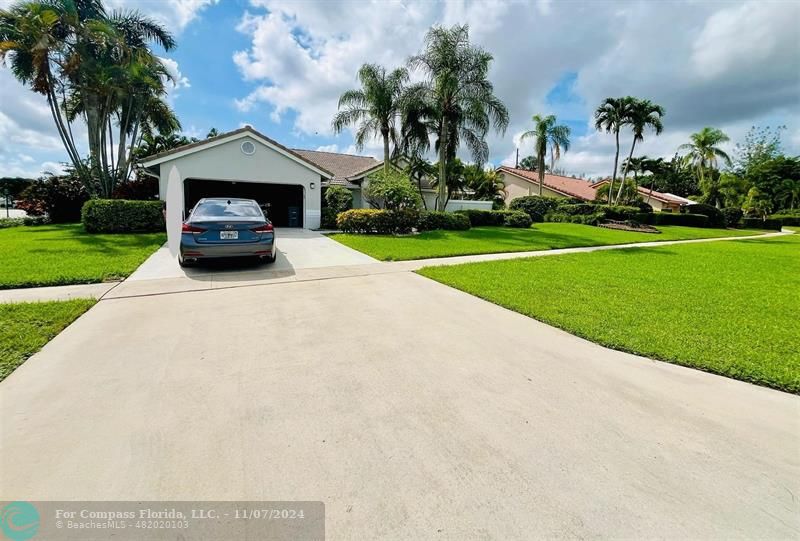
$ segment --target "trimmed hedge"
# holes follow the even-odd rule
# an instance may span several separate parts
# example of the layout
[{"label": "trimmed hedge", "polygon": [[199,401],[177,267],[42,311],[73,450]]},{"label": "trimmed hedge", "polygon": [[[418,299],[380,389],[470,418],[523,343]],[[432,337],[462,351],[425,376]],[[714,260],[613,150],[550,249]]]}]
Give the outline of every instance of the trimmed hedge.
[{"label": "trimmed hedge", "polygon": [[638,213],[633,219],[641,223],[652,225],[672,225],[692,227],[710,227],[709,217],[705,215],[685,213],[683,214],[673,213],[657,212],[655,213]]},{"label": "trimmed hedge", "polygon": [[465,209],[456,211],[456,214],[463,214],[468,218],[469,222],[472,227],[485,226],[501,226],[505,224],[505,213],[508,211],[474,209]]},{"label": "trimmed hedge", "polygon": [[[417,226],[418,231],[445,230],[469,230],[472,223],[466,212],[422,211],[419,216],[419,220]],[[491,211],[477,211],[480,212],[493,212]]]},{"label": "trimmed hedge", "polygon": [[533,222],[530,216],[526,212],[519,210],[514,211],[503,211],[504,219],[504,225],[508,227],[519,228],[530,228]]},{"label": "trimmed hedge", "polygon": [[790,214],[784,214],[774,214],[769,217],[770,220],[777,220],[781,222],[785,226],[800,226],[800,215]]},{"label": "trimmed hedge", "polygon": [[549,222],[574,223],[588,225],[597,225],[605,219],[605,214],[602,212],[597,212],[589,214],[569,214],[561,212],[550,212],[545,217],[545,221]]},{"label": "trimmed hedge", "polygon": [[540,196],[524,196],[513,199],[508,206],[509,210],[519,210],[527,213],[534,222],[539,222],[543,221],[545,215],[556,210],[563,201],[559,198]]},{"label": "trimmed hedge", "polygon": [[780,231],[784,224],[779,220],[769,218],[765,220],[758,218],[744,218],[742,221],[742,227],[746,229],[759,229]]},{"label": "trimmed hedge", "polygon": [[119,233],[164,231],[165,227],[163,212],[163,203],[159,201],[125,200],[109,199],[93,199],[84,203],[81,212],[81,220],[87,232],[92,233]]},{"label": "trimmed hedge", "polygon": [[389,234],[408,233],[418,224],[419,214],[416,210],[410,209],[387,210],[375,209],[352,209],[338,214],[336,222],[338,226],[342,231],[350,233],[366,233]]},{"label": "trimmed hedge", "polygon": [[682,212],[687,211],[692,211],[689,213],[704,215],[709,218],[709,225],[712,227],[721,227],[725,226],[725,218],[723,212],[719,209],[711,205],[697,203],[681,208]]}]

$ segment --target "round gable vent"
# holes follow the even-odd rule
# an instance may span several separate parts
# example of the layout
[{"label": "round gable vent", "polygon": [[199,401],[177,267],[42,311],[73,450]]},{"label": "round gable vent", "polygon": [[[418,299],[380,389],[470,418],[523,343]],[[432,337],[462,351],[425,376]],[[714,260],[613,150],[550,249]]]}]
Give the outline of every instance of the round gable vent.
[{"label": "round gable vent", "polygon": [[244,154],[249,155],[253,155],[255,152],[256,148],[253,142],[251,141],[244,141],[241,145],[241,149]]}]

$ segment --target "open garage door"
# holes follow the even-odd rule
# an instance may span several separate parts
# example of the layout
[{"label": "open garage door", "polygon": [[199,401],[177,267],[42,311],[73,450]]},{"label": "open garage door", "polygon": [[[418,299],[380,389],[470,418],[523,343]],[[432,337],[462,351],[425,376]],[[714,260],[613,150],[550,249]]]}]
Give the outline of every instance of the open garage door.
[{"label": "open garage door", "polygon": [[184,183],[184,199],[187,213],[203,197],[232,197],[254,199],[261,205],[270,220],[275,226],[284,227],[303,227],[303,187],[295,185],[272,184],[249,182],[237,182],[196,179],[187,179]]}]

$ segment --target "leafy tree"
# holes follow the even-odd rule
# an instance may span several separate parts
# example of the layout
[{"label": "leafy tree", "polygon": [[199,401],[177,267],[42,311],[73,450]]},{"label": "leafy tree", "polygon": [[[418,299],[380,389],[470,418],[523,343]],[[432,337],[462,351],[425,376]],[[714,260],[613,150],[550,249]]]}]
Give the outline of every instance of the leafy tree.
[{"label": "leafy tree", "polygon": [[770,198],[773,208],[779,208],[788,204],[792,205],[792,189],[800,179],[800,157],[789,157],[782,155],[762,161],[751,166],[746,175],[747,181],[759,190],[761,194]]},{"label": "leafy tree", "polygon": [[800,179],[794,178],[796,179],[784,179],[777,188],[775,200],[778,202],[779,208],[794,210],[800,201]]},{"label": "leafy tree", "polygon": [[539,195],[542,196],[545,171],[545,158],[549,149],[551,158],[549,167],[552,169],[556,160],[560,158],[561,151],[568,151],[570,144],[570,128],[565,125],[556,125],[557,120],[553,114],[543,117],[535,114],[532,118],[534,125],[534,129],[523,133],[521,139],[533,138],[539,182]]},{"label": "leafy tree", "polygon": [[[664,108],[645,99],[632,98],[625,120],[625,124],[630,125],[633,133],[633,139],[628,158],[629,162],[632,157],[637,142],[644,140],[644,133],[647,128],[651,128],[657,135],[661,133],[663,129],[661,119],[665,113]],[[618,205],[628,174],[628,168],[624,166],[623,179],[616,197]]]},{"label": "leafy tree", "polygon": [[483,164],[488,158],[488,147],[485,138],[491,126],[503,133],[509,123],[507,107],[494,95],[493,85],[488,79],[488,72],[493,56],[481,48],[470,43],[468,26],[457,25],[450,28],[434,26],[426,33],[423,51],[409,59],[410,67],[421,70],[427,80],[413,86],[408,95],[408,108],[422,119],[411,123],[416,126],[424,126],[437,137],[436,147],[439,157],[439,195],[437,199],[438,210],[444,210],[448,194],[447,164],[454,159],[461,141],[465,143],[476,163]]},{"label": "leafy tree", "polygon": [[767,215],[772,211],[772,201],[768,194],[761,192],[758,188],[754,186],[748,192],[743,208],[746,214],[763,219],[766,219]]},{"label": "leafy tree", "polygon": [[[135,141],[138,127],[145,122],[157,128],[174,127],[178,121],[163,100],[168,72],[148,46],[154,42],[165,50],[174,48],[174,39],[164,27],[134,11],[107,12],[101,0],[38,0],[16,4],[8,10],[0,10],[0,59],[9,62],[12,73],[18,80],[46,98],[53,121],[75,172],[87,188],[108,197],[119,180],[129,175],[130,151],[127,145],[128,135]],[[78,115],[86,122],[89,153],[88,162],[81,157],[73,132],[73,124]],[[112,122],[117,124],[119,132],[117,140],[118,155],[116,164],[108,149],[115,147],[112,131]]]},{"label": "leafy tree", "polygon": [[611,183],[609,187],[607,199],[610,205],[617,174],[620,147],[619,136],[621,128],[627,121],[630,115],[630,111],[633,105],[634,98],[629,96],[621,98],[606,98],[602,104],[597,108],[594,114],[595,120],[595,126],[597,130],[604,130],[608,133],[613,132],[615,137],[616,149]]},{"label": "leafy tree", "polygon": [[388,173],[391,159],[390,142],[397,147],[398,137],[396,126],[401,109],[401,100],[409,75],[406,68],[398,68],[388,73],[384,67],[374,64],[365,64],[358,70],[358,78],[363,88],[346,91],[340,96],[338,105],[339,111],[334,117],[332,125],[335,133],[339,133],[348,125],[358,125],[355,137],[355,145],[360,151],[370,138],[380,135],[383,141],[384,155],[384,171]]},{"label": "leafy tree", "polygon": [[742,176],[747,176],[749,171],[754,167],[783,155],[781,140],[781,133],[786,130],[786,126],[779,126],[773,129],[768,126],[764,127],[752,126],[746,135],[744,142],[735,144],[734,157],[732,161],[734,172]]},{"label": "leafy tree", "polygon": [[487,170],[476,164],[471,164],[464,167],[463,175],[465,187],[472,192],[471,197],[477,200],[494,201],[493,207],[504,206],[504,202],[507,195],[504,184],[501,179],[501,176],[495,170]]},{"label": "leafy tree", "polygon": [[335,214],[351,209],[353,204],[353,199],[351,191],[343,186],[333,185],[327,188],[325,194],[325,201],[328,208],[332,210]]},{"label": "leafy tree", "polygon": [[532,171],[536,171],[536,156],[530,155],[525,157],[519,162],[518,167],[525,170]]},{"label": "leafy tree", "polygon": [[422,202],[423,208],[428,209],[422,192],[422,183],[423,179],[432,177],[435,173],[435,169],[433,165],[421,156],[416,154],[408,157],[408,164],[405,170],[411,181],[416,185]]},{"label": "leafy tree", "polygon": [[704,202],[720,207],[721,200],[718,195],[718,174],[716,170],[719,159],[727,165],[731,165],[731,160],[728,154],[718,146],[730,140],[725,133],[718,129],[710,127],[705,127],[699,132],[690,135],[691,142],[680,145],[679,150],[688,150],[688,157],[698,174],[700,188],[704,195]]},{"label": "leafy tree", "polygon": [[410,209],[418,209],[421,204],[421,196],[412,185],[408,175],[391,167],[388,171],[384,170],[374,173],[367,178],[366,186],[362,186],[362,193],[369,204],[374,208],[384,208],[389,210]]},{"label": "leafy tree", "polygon": [[220,132],[214,127],[212,127],[209,131],[206,136],[206,139],[219,136]]},{"label": "leafy tree", "polygon": [[670,160],[664,160],[658,168],[653,172],[652,185],[655,190],[674,194],[682,197],[686,197],[699,193],[696,176],[692,173],[689,161],[686,157],[682,157],[677,154]]}]

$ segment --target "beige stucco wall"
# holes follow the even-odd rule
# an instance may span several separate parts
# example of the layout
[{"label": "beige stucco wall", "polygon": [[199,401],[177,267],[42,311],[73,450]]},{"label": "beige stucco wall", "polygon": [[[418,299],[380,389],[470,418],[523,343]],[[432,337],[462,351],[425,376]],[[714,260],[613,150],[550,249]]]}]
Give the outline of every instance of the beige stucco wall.
[{"label": "beige stucco wall", "polygon": [[[532,183],[510,174],[500,172],[500,176],[504,184],[507,195],[505,201],[507,205],[515,198],[531,195],[538,195],[538,183]],[[549,197],[565,197],[561,194],[551,190],[543,185],[542,195]]]},{"label": "beige stucco wall", "polygon": [[[183,198],[183,181],[191,178],[226,181],[238,181],[296,185],[302,186],[304,194],[304,228],[319,228],[321,209],[321,179],[320,175],[302,164],[269,147],[252,137],[237,138],[212,147],[204,148],[194,153],[166,161],[161,163],[159,185],[161,198],[167,201],[168,213],[182,211],[184,203]],[[252,141],[256,147],[255,154],[245,155],[241,150],[241,146],[244,141]],[[180,189],[171,189],[170,182],[180,182]],[[176,175],[169,174],[175,169]]]}]

